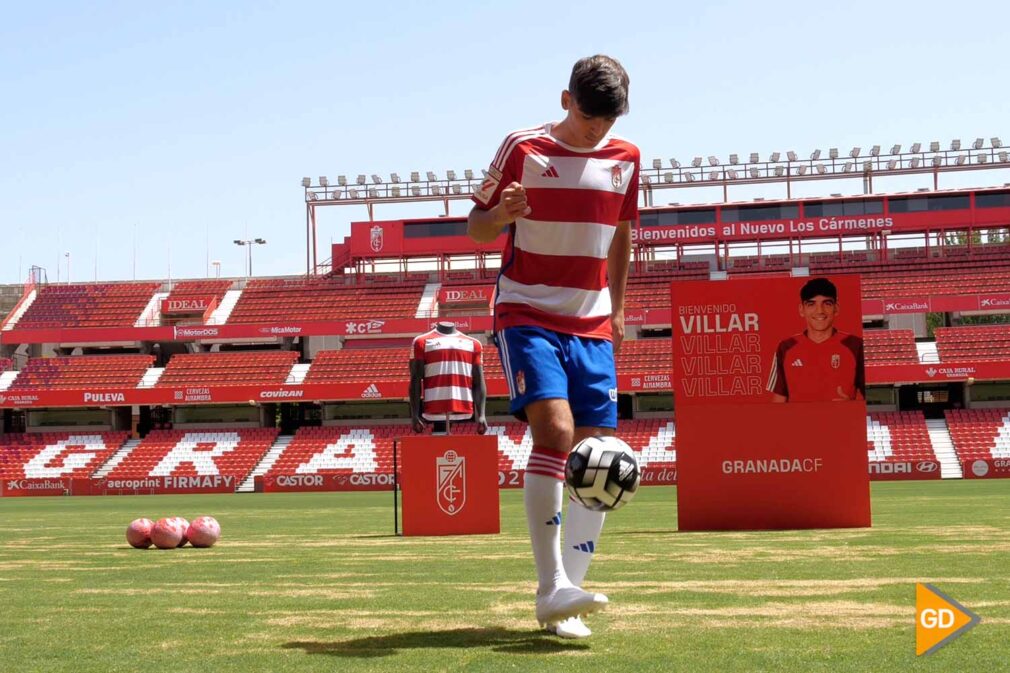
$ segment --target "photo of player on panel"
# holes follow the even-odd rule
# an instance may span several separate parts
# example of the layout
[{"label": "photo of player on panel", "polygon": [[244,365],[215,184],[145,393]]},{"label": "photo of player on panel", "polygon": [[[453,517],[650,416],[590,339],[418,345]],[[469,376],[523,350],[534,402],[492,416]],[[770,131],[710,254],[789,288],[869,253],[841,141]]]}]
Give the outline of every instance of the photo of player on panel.
[{"label": "photo of player on panel", "polygon": [[778,345],[769,375],[767,387],[773,402],[806,402],[847,401],[865,398],[864,351],[861,337],[838,330],[834,325],[839,312],[838,292],[835,285],[826,278],[814,278],[805,283],[800,290],[799,316],[806,322],[803,331],[781,341]]}]

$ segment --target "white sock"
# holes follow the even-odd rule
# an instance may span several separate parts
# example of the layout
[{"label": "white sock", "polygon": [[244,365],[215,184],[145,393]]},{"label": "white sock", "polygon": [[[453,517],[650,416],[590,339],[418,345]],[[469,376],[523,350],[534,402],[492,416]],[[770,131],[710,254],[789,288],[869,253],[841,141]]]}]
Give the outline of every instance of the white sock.
[{"label": "white sock", "polygon": [[563,567],[570,581],[576,586],[581,587],[596,550],[604,523],[606,513],[589,510],[578,502],[569,499],[567,513],[565,517],[564,544],[562,551]]},{"label": "white sock", "polygon": [[[542,593],[557,587],[570,585],[562,564],[560,547],[561,513],[563,498],[563,479],[564,459],[559,452],[534,446],[525,476],[524,489],[524,501],[538,580],[538,591]],[[556,465],[560,460],[560,471]]]}]

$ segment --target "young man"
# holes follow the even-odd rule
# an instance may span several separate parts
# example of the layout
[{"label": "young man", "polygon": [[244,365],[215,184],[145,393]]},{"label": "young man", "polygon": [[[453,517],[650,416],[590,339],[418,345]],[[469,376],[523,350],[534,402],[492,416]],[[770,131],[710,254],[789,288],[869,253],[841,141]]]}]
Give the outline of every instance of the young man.
[{"label": "young man", "polygon": [[565,550],[559,548],[564,471],[567,454],[578,441],[597,434],[613,435],[616,425],[617,388],[614,355],[624,337],[624,299],[629,263],[632,222],[638,219],[639,148],[609,133],[617,118],[628,111],[628,74],[615,59],[599,55],[578,60],[573,69],[568,88],[560,94],[564,120],[515,132],[505,138],[478,192],[468,221],[470,237],[479,242],[492,241],[507,226],[508,238],[498,282],[495,315],[496,339],[510,390],[512,414],[529,423],[534,444],[526,471],[524,499],[538,578],[536,620],[562,637],[585,637],[591,634],[579,617],[605,607],[607,597],[579,589],[598,541],[605,516],[571,502],[565,522]]},{"label": "young man", "polygon": [[863,341],[858,337],[834,329],[834,320],[838,313],[837,288],[826,278],[814,278],[801,288],[799,312],[806,322],[806,330],[802,333],[786,339],[779,344],[767,387],[774,402],[845,401],[865,397]]}]

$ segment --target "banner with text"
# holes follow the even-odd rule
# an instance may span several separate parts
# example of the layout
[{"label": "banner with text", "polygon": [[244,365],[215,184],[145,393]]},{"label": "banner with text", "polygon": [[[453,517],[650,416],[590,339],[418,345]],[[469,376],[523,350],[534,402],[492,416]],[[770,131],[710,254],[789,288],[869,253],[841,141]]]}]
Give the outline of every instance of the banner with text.
[{"label": "banner with text", "polygon": [[870,513],[862,327],[858,276],[761,279],[673,282],[672,287],[674,393],[677,411],[678,515],[681,530],[767,529],[870,526]]}]

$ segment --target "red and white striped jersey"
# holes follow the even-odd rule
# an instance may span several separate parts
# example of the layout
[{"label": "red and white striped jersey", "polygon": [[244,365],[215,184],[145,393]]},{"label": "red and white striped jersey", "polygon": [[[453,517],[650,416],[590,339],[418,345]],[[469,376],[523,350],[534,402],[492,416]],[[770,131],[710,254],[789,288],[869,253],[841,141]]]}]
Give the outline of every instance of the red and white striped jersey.
[{"label": "red and white striped jersey", "polygon": [[422,416],[430,421],[445,420],[448,412],[450,420],[459,421],[471,418],[474,412],[472,367],[482,365],[482,345],[478,340],[459,332],[447,335],[435,329],[416,337],[413,342],[413,359],[420,361],[424,364],[422,392]]},{"label": "red and white striped jersey", "polygon": [[522,325],[535,325],[561,333],[611,339],[611,301],[607,283],[607,256],[618,221],[637,221],[640,153],[634,143],[609,135],[597,147],[584,149],[570,146],[551,136],[552,123],[538,127],[515,132],[505,139],[473,199],[479,208],[490,209],[498,204],[502,190],[515,180],[526,188],[531,214],[510,225],[508,241],[503,257],[496,302],[496,329]]}]

